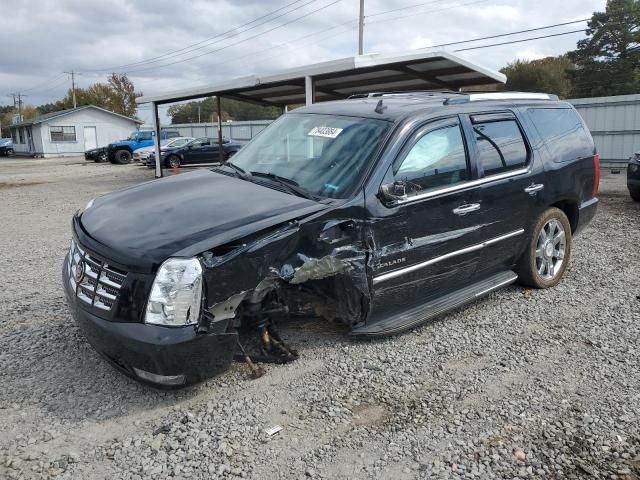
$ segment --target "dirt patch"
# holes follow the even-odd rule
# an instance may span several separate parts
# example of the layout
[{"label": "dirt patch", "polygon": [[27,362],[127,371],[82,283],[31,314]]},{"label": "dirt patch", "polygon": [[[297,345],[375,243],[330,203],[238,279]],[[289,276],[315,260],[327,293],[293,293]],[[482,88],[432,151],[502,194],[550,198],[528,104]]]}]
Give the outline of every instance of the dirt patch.
[{"label": "dirt patch", "polygon": [[353,409],[354,417],[353,423],[356,425],[367,426],[378,424],[385,420],[387,412],[385,407],[379,404],[364,404]]},{"label": "dirt patch", "polygon": [[0,182],[0,189],[5,189],[16,188],[26,186],[30,186],[43,184],[48,182],[32,182],[27,181],[23,182]]}]

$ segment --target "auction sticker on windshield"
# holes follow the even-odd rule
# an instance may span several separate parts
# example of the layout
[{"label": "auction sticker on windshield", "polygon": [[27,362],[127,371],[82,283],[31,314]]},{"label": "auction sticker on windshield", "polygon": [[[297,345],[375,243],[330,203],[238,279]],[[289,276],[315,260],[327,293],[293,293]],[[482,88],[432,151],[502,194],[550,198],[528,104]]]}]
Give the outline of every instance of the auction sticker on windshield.
[{"label": "auction sticker on windshield", "polygon": [[310,136],[330,138],[335,138],[342,132],[343,128],[338,128],[322,126],[318,126],[311,129],[307,135]]}]

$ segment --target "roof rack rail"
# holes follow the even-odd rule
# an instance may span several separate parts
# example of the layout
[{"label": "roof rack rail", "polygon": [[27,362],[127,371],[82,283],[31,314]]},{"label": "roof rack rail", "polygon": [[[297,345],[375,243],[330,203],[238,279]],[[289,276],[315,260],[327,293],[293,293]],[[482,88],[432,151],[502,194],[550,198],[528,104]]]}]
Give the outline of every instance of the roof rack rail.
[{"label": "roof rack rail", "polygon": [[448,90],[417,90],[413,91],[390,91],[374,92],[358,94],[353,94],[348,97],[349,99],[372,98],[376,98],[384,96],[400,96],[423,95],[436,96],[434,95],[464,94],[464,92],[459,92]]},{"label": "roof rack rail", "polygon": [[476,93],[466,92],[465,97],[455,98],[449,98],[445,101],[445,105],[457,104],[480,101],[499,100],[534,100],[559,101],[558,95],[542,93],[520,92],[494,92]]},{"label": "roof rack rail", "polygon": [[557,101],[558,97],[557,95],[542,93],[520,92],[492,92],[488,93],[469,93],[469,101],[498,100],[512,99],[517,100],[546,100]]}]

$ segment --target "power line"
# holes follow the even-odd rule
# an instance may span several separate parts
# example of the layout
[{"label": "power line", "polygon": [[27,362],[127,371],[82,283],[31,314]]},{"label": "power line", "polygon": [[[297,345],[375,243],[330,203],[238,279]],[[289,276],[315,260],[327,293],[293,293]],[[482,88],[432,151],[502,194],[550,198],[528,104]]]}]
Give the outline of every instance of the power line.
[{"label": "power line", "polygon": [[561,36],[570,34],[579,33],[583,33],[586,31],[583,29],[577,30],[559,33],[555,34],[551,34],[537,37],[533,37],[525,39],[515,40],[504,42],[479,46],[469,47],[461,49],[455,50],[456,52],[472,50],[504,45],[519,43],[529,41],[542,39]]},{"label": "power line", "polygon": [[[215,67],[231,63],[266,52],[275,48],[283,47],[291,43],[298,42],[301,40],[340,28],[345,26],[351,24],[350,28],[332,35],[338,35],[356,29],[357,20],[350,20],[345,22],[290,40],[240,57],[236,57],[228,60],[216,63]],[[417,13],[417,15],[436,12],[483,2],[487,0],[475,0],[475,1],[422,12]],[[326,38],[330,38],[332,36],[326,36],[316,41],[299,45],[289,50],[290,51],[297,50],[304,47],[316,45]],[[276,55],[271,55],[262,59],[274,57]],[[389,12],[379,12],[379,15]],[[414,8],[412,7],[404,7],[407,8]]]},{"label": "power line", "polygon": [[25,92],[30,91],[36,89],[41,86],[44,85],[48,84],[55,81],[65,75],[65,73],[61,73],[44,81],[38,83],[28,88],[23,89],[20,91]]},{"label": "power line", "polygon": [[260,33],[243,39],[216,49],[204,52],[200,54],[190,57],[165,64],[156,66],[126,71],[126,73],[133,73],[157,68],[161,68],[177,64],[186,62],[190,60],[214,53],[253,39],[265,34],[296,22],[300,20],[332,6],[342,1],[343,0],[334,0],[334,1],[324,6],[300,16]]},{"label": "power line", "polygon": [[[161,55],[136,62],[106,68],[96,69],[91,69],[86,71],[100,71],[117,70],[132,66],[154,63],[195,51],[217,43],[223,40],[234,37],[258,27],[306,6],[318,0],[311,0],[297,7],[244,30],[240,32],[235,31],[255,23],[304,0],[296,0],[288,4],[265,15],[258,17],[251,21],[206,39],[176,50],[170,51]],[[224,38],[220,38],[232,33],[234,34]],[[212,43],[212,41],[219,38],[221,39]]]},{"label": "power line", "polygon": [[530,32],[548,29],[587,21],[590,19],[583,19],[581,20],[571,21],[557,24],[534,28],[501,34],[489,36],[481,37],[473,39],[467,40],[434,45],[430,48],[438,47],[442,47],[461,44],[465,43],[469,43],[477,41],[490,39]]},{"label": "power line", "polygon": [[398,8],[390,10],[378,12],[371,14],[365,16],[365,18],[369,18],[386,14],[398,11],[401,11],[419,7],[422,6],[428,5],[440,2],[441,0],[434,0],[427,2]]}]

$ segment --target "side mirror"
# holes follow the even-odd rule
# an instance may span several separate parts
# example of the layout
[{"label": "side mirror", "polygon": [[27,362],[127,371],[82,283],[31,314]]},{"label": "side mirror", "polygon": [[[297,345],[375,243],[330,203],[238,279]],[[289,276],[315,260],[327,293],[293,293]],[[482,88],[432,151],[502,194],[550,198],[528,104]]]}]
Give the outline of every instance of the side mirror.
[{"label": "side mirror", "polygon": [[406,200],[407,196],[406,191],[406,184],[402,181],[394,181],[394,182],[382,185],[380,192],[383,199],[391,203]]}]

